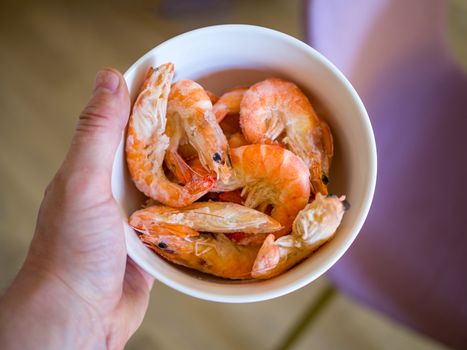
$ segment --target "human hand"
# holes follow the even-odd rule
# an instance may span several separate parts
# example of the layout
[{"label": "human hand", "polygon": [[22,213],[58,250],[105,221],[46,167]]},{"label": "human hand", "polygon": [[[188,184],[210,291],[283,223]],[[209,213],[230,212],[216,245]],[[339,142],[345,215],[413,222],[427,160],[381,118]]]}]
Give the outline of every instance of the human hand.
[{"label": "human hand", "polygon": [[121,216],[111,193],[111,173],[114,156],[129,115],[130,103],[127,86],[121,74],[114,70],[107,69],[98,73],[92,98],[82,113],[68,153],[61,167],[47,188],[39,213],[34,237],[24,265],[10,288],[0,300],[0,344],[2,349],[73,348],[122,348],[140,324],[146,310],[153,279],[134,264],[126,255],[125,241]]}]

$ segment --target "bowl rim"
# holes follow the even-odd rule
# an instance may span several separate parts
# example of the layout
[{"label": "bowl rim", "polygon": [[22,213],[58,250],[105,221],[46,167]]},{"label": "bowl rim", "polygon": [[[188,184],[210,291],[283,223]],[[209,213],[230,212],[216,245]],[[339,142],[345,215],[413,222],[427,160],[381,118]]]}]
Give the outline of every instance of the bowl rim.
[{"label": "bowl rim", "polygon": [[[157,45],[148,51],[129,67],[123,75],[127,82],[128,76],[152,55],[154,51],[181,39],[207,32],[242,31],[249,32],[253,31],[267,35],[294,46],[299,50],[308,54],[325,66],[339,81],[349,93],[357,109],[369,142],[368,147],[370,151],[370,161],[368,165],[370,180],[366,188],[366,192],[363,197],[363,205],[361,210],[349,231],[350,233],[339,247],[315,271],[300,278],[289,284],[266,291],[256,292],[252,291],[244,295],[240,295],[233,293],[220,293],[201,290],[195,286],[189,286],[166,276],[163,271],[156,270],[145,261],[139,257],[127,243],[127,253],[136,264],[157,280],[178,291],[197,298],[210,301],[229,303],[245,303],[263,301],[282,296],[299,289],[314,281],[322,275],[339,260],[348,249],[359,233],[365,221],[370,209],[375,190],[377,175],[377,150],[373,131],[368,114],[357,92],[340,70],[319,52],[305,43],[294,37],[276,30],[256,25],[242,24],[222,24],[199,28],[175,36]],[[230,288],[235,288],[236,284],[229,284]]]}]

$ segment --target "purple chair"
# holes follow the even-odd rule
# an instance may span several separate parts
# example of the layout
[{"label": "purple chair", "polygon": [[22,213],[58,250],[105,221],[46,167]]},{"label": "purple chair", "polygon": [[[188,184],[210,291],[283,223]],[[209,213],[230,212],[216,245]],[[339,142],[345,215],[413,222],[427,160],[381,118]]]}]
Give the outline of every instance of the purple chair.
[{"label": "purple chair", "polygon": [[467,349],[467,76],[450,57],[445,41],[445,22],[446,2],[442,0],[357,0],[349,2],[338,0],[314,0],[307,3],[307,24],[310,43],[338,66],[355,86],[368,110],[374,129],[378,151],[378,180],[372,209],[361,233],[352,247],[328,275],[340,289],[359,300],[385,313],[396,320],[453,347]]}]

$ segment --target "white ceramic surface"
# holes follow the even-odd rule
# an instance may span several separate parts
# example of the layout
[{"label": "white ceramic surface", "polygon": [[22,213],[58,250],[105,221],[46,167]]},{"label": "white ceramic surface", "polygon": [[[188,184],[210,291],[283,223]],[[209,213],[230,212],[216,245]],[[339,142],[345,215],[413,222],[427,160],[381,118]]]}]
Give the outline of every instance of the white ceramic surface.
[{"label": "white ceramic surface", "polygon": [[321,248],[310,258],[284,274],[267,281],[239,282],[227,281],[202,274],[168,263],[144,246],[127,223],[128,216],[141,205],[143,198],[133,185],[126,168],[123,137],[115,159],[112,178],[112,188],[114,196],[121,208],[124,221],[128,255],[139,265],[158,280],[179,291],[201,299],[222,302],[239,303],[265,300],[283,295],[302,287],[316,279],[331,267],[345,252],[354,240],[362,226],[370,207],[374,192],[377,166],[375,141],[368,115],[359,97],[349,82],[329,61],[316,51],[299,40],[279,32],[261,27],[246,25],[223,25],[203,28],[180,35],[157,46],[132,65],[125,75],[133,102],[149,66],[156,66],[169,61],[175,64],[175,80],[184,78],[197,80],[206,88],[218,94],[236,85],[246,85],[271,76],[284,77],[298,84],[315,101],[319,101],[318,112],[322,112],[331,127],[335,142],[335,157],[332,165],[330,191],[338,195],[346,194],[351,205],[334,239]]}]

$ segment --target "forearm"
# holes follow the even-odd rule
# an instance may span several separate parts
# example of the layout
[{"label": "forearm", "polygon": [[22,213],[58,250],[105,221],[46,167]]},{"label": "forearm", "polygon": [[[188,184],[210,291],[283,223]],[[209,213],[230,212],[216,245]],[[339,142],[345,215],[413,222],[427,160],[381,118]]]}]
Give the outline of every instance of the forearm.
[{"label": "forearm", "polygon": [[16,349],[102,349],[106,347],[104,331],[97,317],[85,302],[72,294],[66,285],[49,274],[37,270],[29,270],[23,268],[8,291],[0,299],[0,347],[5,350]]}]

